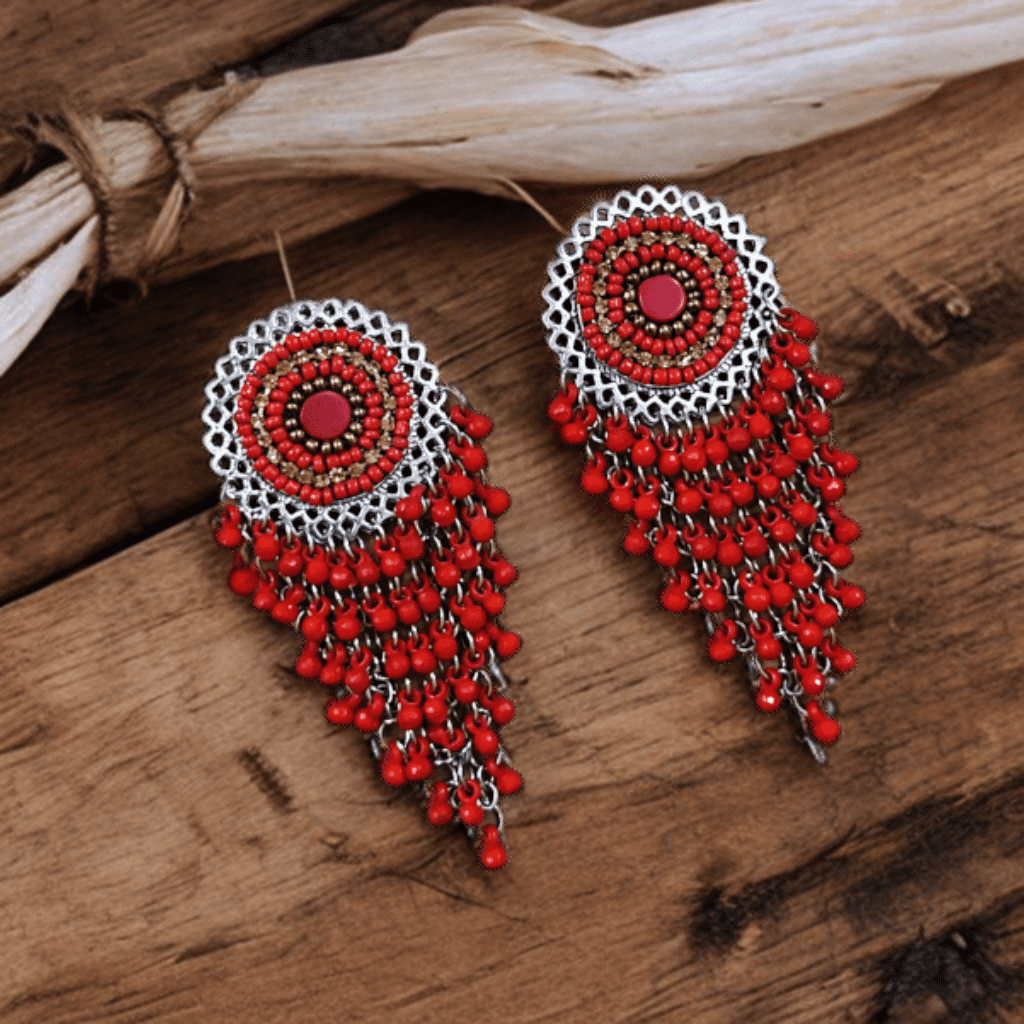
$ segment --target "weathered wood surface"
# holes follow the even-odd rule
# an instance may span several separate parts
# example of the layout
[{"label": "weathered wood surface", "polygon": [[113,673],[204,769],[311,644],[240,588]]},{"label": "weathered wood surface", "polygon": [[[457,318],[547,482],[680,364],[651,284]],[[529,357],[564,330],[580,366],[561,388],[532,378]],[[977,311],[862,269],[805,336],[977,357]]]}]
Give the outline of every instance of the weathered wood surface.
[{"label": "weathered wood surface", "polygon": [[[369,4],[354,0],[246,0],[245,4],[172,0],[156,4],[136,0],[67,0],[40,3],[30,0],[6,0],[0,16],[0,66],[5,70],[0,87],[0,121],[15,122],[26,115],[51,113],[69,106],[103,114],[134,108],[156,94],[178,91],[196,81],[207,81],[217,70],[245,63],[260,65],[260,58],[272,57],[291,39],[323,23],[338,27],[329,40],[335,58],[363,56],[401,46],[411,31],[435,14],[454,7],[486,4],[495,0],[390,0]],[[615,0],[530,0],[519,5],[599,27],[704,5],[710,0],[634,0],[627,6]]]},{"label": "weathered wood surface", "polygon": [[[297,640],[225,590],[226,557],[209,541],[207,519],[217,490],[200,443],[201,387],[230,335],[286,298],[276,262],[266,257],[154,291],[143,305],[103,300],[63,311],[0,384],[0,520],[3,524],[0,714],[0,1020],[27,1022],[380,1021],[661,1021],[895,1024],[1024,1019],[1024,708],[1018,684],[1024,662],[1024,542],[1016,499],[1024,483],[1021,223],[1024,68],[982,74],[883,124],[737,168],[702,183],[766,234],[789,299],[823,323],[823,362],[851,382],[837,415],[838,439],[863,457],[845,506],[865,528],[851,576],[869,589],[869,604],[842,632],[861,664],[837,692],[846,733],[823,771],[793,742],[788,723],[755,712],[736,668],[710,665],[696,623],[657,610],[655,567],[619,553],[617,520],[574,486],[577,458],[555,444],[542,413],[557,376],[538,321],[545,263],[557,238],[536,216],[510,203],[449,193],[425,196],[289,254],[304,295],[350,294],[409,321],[452,381],[497,421],[489,449],[495,479],[515,496],[499,537],[520,571],[505,618],[527,641],[511,667],[520,714],[504,733],[528,786],[508,803],[509,866],[485,875],[461,836],[430,829],[411,800],[382,786],[360,738],[322,721],[322,694],[290,673]],[[579,190],[541,197],[566,222],[592,199]]]}]

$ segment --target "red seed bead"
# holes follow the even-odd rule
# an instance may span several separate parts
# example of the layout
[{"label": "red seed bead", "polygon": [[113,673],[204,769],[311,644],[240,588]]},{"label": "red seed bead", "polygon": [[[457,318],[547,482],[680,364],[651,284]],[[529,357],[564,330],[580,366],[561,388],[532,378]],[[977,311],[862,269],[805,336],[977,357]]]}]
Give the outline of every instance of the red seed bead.
[{"label": "red seed bead", "polygon": [[821,644],[823,637],[823,633],[821,628],[816,622],[808,621],[800,624],[797,630],[797,638],[800,644],[807,648],[815,648]]},{"label": "red seed bead", "polygon": [[719,563],[724,566],[731,567],[738,565],[743,559],[743,551],[740,545],[730,538],[719,543],[715,557]]},{"label": "red seed bead", "polygon": [[318,678],[323,667],[318,655],[318,644],[314,641],[308,641],[304,646],[302,652],[295,665],[295,671],[300,677],[310,679]]},{"label": "red seed bead", "polygon": [[400,553],[396,551],[384,550],[379,553],[379,564],[384,575],[388,577],[397,577],[402,575],[406,567],[406,562]]},{"label": "red seed bead", "polygon": [[643,520],[650,520],[655,518],[660,510],[660,500],[656,494],[642,494],[636,500],[633,506],[633,511],[637,518]]},{"label": "red seed bead", "polygon": [[673,568],[678,564],[681,558],[681,553],[677,547],[674,532],[657,543],[653,547],[653,559],[660,565],[667,568]]},{"label": "red seed bead", "polygon": [[684,449],[681,458],[682,463],[685,470],[692,473],[698,473],[703,469],[707,461],[707,456],[704,448],[695,446],[689,446]]},{"label": "red seed bead", "polygon": [[606,421],[606,436],[605,445],[610,451],[618,453],[627,451],[635,444],[636,439],[625,417],[613,418],[609,417]]},{"label": "red seed bead", "polygon": [[457,510],[449,499],[447,495],[443,494],[431,500],[430,517],[435,524],[442,527],[448,527],[454,524],[458,516]]},{"label": "red seed bead", "polygon": [[474,492],[476,486],[471,478],[462,472],[456,470],[451,472],[442,471],[441,475],[446,490],[451,497],[457,499],[464,499]]},{"label": "red seed bead", "polygon": [[719,465],[725,462],[729,455],[729,448],[727,444],[716,436],[709,440],[705,446],[705,450],[708,460],[714,465]]},{"label": "red seed bead", "polygon": [[494,583],[499,586],[504,587],[511,585],[518,577],[518,573],[515,567],[500,555],[492,559],[485,555],[483,559],[484,564],[492,573]]},{"label": "red seed bead", "polygon": [[359,709],[356,713],[352,724],[361,732],[376,732],[381,723],[381,717],[384,713],[384,698],[378,692],[369,704]]},{"label": "red seed bead", "polygon": [[788,307],[780,309],[779,322],[781,326],[803,341],[811,341],[817,336],[818,330],[816,322]]},{"label": "red seed bead", "polygon": [[648,437],[643,437],[635,442],[632,447],[630,452],[631,458],[634,464],[639,467],[647,467],[653,465],[659,455],[655,446]]},{"label": "red seed bead", "polygon": [[301,624],[301,631],[304,637],[308,640],[318,643],[326,637],[329,629],[326,617],[322,615],[309,614],[303,620]]},{"label": "red seed bead", "polygon": [[756,412],[747,420],[747,427],[751,435],[756,439],[763,440],[771,436],[773,429],[770,419],[761,412]]},{"label": "red seed bead", "polygon": [[726,636],[725,637],[719,629],[708,643],[708,654],[711,660],[719,663],[727,661],[736,655],[736,648],[734,642]]},{"label": "red seed bead", "polygon": [[799,342],[791,342],[786,348],[784,352],[784,356],[789,364],[795,368],[801,368],[807,365],[811,357],[810,349],[805,345]]},{"label": "red seed bead", "polygon": [[813,506],[806,502],[801,500],[797,500],[789,507],[788,511],[791,518],[800,526],[808,526],[814,523],[817,518],[817,513]]},{"label": "red seed bead", "polygon": [[682,462],[680,453],[676,451],[664,449],[660,451],[658,458],[658,466],[659,472],[665,476],[669,477],[677,475],[682,470]]},{"label": "red seed bead", "polygon": [[559,391],[548,405],[547,414],[552,421],[560,425],[568,423],[573,418],[575,395],[570,392]]},{"label": "red seed bead", "polygon": [[389,746],[380,761],[380,769],[383,780],[389,785],[398,787],[405,784],[406,780],[402,753],[397,741],[393,741]]},{"label": "red seed bead", "polygon": [[287,601],[278,600],[270,610],[271,616],[277,621],[283,624],[293,624],[297,618],[299,613],[299,609],[297,605]]},{"label": "red seed bead", "polygon": [[488,485],[484,488],[478,487],[478,492],[482,498],[489,515],[493,517],[498,517],[504,514],[511,506],[511,495],[502,488]]},{"label": "red seed bead", "polygon": [[590,494],[598,495],[607,491],[609,487],[607,476],[601,467],[603,460],[599,461],[596,457],[589,460],[581,476],[581,487]]},{"label": "red seed bead", "polygon": [[842,479],[823,472],[819,488],[823,497],[827,502],[832,503],[839,500],[844,496],[846,491],[845,483]]},{"label": "red seed bead", "polygon": [[773,499],[781,492],[781,483],[776,475],[769,473],[765,473],[756,480],[756,488],[761,497],[767,500]]},{"label": "red seed bead", "polygon": [[801,685],[806,695],[812,697],[820,696],[824,691],[826,685],[826,681],[822,673],[812,666],[811,668],[803,672],[800,677]]},{"label": "red seed bead", "polygon": [[801,560],[797,560],[786,565],[786,570],[790,582],[796,589],[804,589],[812,585],[814,578],[814,570],[806,563]]},{"label": "red seed bead", "polygon": [[737,480],[729,486],[728,491],[733,500],[736,505],[743,506],[747,505],[754,500],[755,494],[754,488],[745,480]]},{"label": "red seed bead", "polygon": [[260,582],[260,574],[256,566],[243,564],[235,567],[230,572],[228,580],[229,590],[241,596],[250,596],[255,592]]},{"label": "red seed bead", "polygon": [[759,558],[765,555],[768,549],[768,542],[759,530],[755,529],[745,534],[741,545],[743,552],[747,557],[754,558]]},{"label": "red seed bead", "polygon": [[836,451],[833,457],[832,465],[836,473],[841,476],[848,476],[855,472],[859,466],[859,459],[851,453],[843,451]]},{"label": "red seed bead", "polygon": [[756,613],[760,613],[767,610],[770,604],[770,598],[769,591],[763,586],[758,585],[749,588],[744,595],[744,603],[747,608]]},{"label": "red seed bead", "polygon": [[315,586],[321,586],[328,580],[330,573],[330,567],[322,552],[318,551],[315,555],[306,562],[305,569],[303,575],[307,582]]},{"label": "red seed bead", "polygon": [[626,536],[623,541],[623,548],[629,554],[638,556],[646,553],[651,547],[650,542],[646,535],[646,526],[641,523],[634,523],[629,525]]},{"label": "red seed bead", "polygon": [[[411,695],[403,690],[398,694],[398,708],[396,724],[402,731],[418,729],[422,723],[423,717],[419,699],[414,701]],[[417,697],[421,697],[420,693],[415,690]]]},{"label": "red seed bead", "polygon": [[500,743],[497,733],[489,727],[471,727],[472,717],[466,719],[466,729],[473,734],[473,748],[484,757],[490,757],[497,753]]},{"label": "red seed bead", "polygon": [[497,766],[498,770],[495,774],[495,785],[501,795],[510,795],[521,790],[523,783],[522,775],[514,769],[508,766]]},{"label": "red seed bead", "polygon": [[689,577],[684,575],[675,577],[661,592],[659,596],[660,603],[667,610],[674,613],[680,613],[687,610],[690,602],[687,593],[689,585]]},{"label": "red seed bead", "polygon": [[826,745],[832,744],[839,738],[841,731],[840,724],[826,715],[815,700],[808,702],[806,709],[808,714],[808,718],[811,723],[811,731],[817,740]]},{"label": "red seed bead", "polygon": [[414,744],[410,746],[410,752],[408,760],[405,766],[405,778],[410,781],[424,781],[432,775],[434,767],[426,752],[430,749],[425,740],[418,741],[421,745],[418,750]]},{"label": "red seed bead", "polygon": [[515,715],[515,706],[512,700],[503,695],[500,695],[492,699],[486,699],[484,702],[489,708],[492,720],[496,724],[500,726],[504,726],[512,721]]},{"label": "red seed bead", "polygon": [[330,653],[319,675],[320,682],[325,686],[335,687],[343,683],[345,652],[343,648],[333,648]]},{"label": "red seed bead", "polygon": [[777,659],[781,654],[781,645],[776,637],[769,633],[756,641],[756,647],[759,658],[763,661],[771,661]]},{"label": "red seed bead", "polygon": [[812,383],[826,401],[834,401],[843,391],[845,383],[841,377],[835,375],[815,374],[812,378],[809,374],[808,376]]},{"label": "red seed bead", "polygon": [[498,870],[507,863],[507,853],[502,842],[497,825],[489,824],[484,826],[479,855],[482,866],[490,870]]},{"label": "red seed bead", "polygon": [[269,612],[277,602],[276,587],[278,579],[276,572],[271,572],[268,578],[260,580],[252,598],[252,604],[257,610]]},{"label": "red seed bead", "polygon": [[798,434],[789,438],[787,446],[789,454],[793,459],[803,462],[811,458],[814,452],[814,442],[808,437],[802,434]]},{"label": "red seed bead", "polygon": [[503,659],[508,659],[517,653],[521,646],[522,641],[518,634],[511,631],[502,631],[494,646],[499,657]]},{"label": "red seed bead", "polygon": [[839,644],[833,643],[825,650],[825,652],[837,672],[844,673],[852,671],[856,665],[856,656],[850,651],[840,646]]},{"label": "red seed bead", "polygon": [[477,799],[462,799],[460,803],[459,812],[459,817],[463,824],[472,827],[479,825],[483,821],[484,813]]},{"label": "red seed bead", "polygon": [[841,569],[846,567],[852,563],[854,559],[853,553],[847,544],[836,543],[827,557],[829,562],[837,568]]},{"label": "red seed bead", "polygon": [[782,703],[782,698],[777,688],[770,686],[767,682],[762,681],[759,687],[756,698],[756,703],[759,709],[767,713],[770,713],[778,709]]},{"label": "red seed bead", "polygon": [[348,702],[343,700],[333,700],[328,702],[325,707],[325,715],[330,723],[337,725],[347,725],[352,723],[354,716],[354,710]]},{"label": "red seed bead", "polygon": [[725,441],[731,451],[736,452],[743,451],[751,444],[752,438],[752,434],[747,428],[740,426],[735,426],[726,431],[725,436]]},{"label": "red seed bead", "polygon": [[828,629],[835,625],[839,618],[839,611],[830,603],[819,601],[812,613],[814,620],[824,629]]},{"label": "red seed bead", "polygon": [[275,528],[272,523],[268,528],[264,528],[258,523],[253,526],[254,542],[254,551],[258,559],[262,561],[270,561],[276,558],[280,550],[280,545],[274,534]]},{"label": "red seed bead", "polygon": [[780,363],[779,365],[766,374],[766,381],[771,387],[780,392],[787,391],[793,388],[795,384],[795,377],[791,370]]},{"label": "red seed bead", "polygon": [[466,572],[472,571],[479,565],[481,560],[479,552],[470,538],[466,537],[460,542],[454,544],[453,549],[455,563],[461,571]]},{"label": "red seed bead", "polygon": [[845,517],[839,517],[834,520],[832,532],[836,540],[841,543],[848,544],[852,543],[860,537],[861,533],[860,527],[855,521]]},{"label": "red seed bead", "polygon": [[232,506],[227,506],[234,511],[229,519],[226,508],[224,520],[214,534],[216,542],[222,546],[231,549],[237,548],[243,542],[243,536],[238,526],[239,512]]},{"label": "red seed bead", "polygon": [[779,392],[767,386],[759,398],[759,403],[764,412],[771,416],[775,416],[784,412],[787,407],[785,400]]},{"label": "red seed bead", "polygon": [[417,487],[412,494],[398,502],[395,507],[395,513],[398,518],[407,522],[415,521],[422,517],[426,510],[421,495],[422,488]]},{"label": "red seed bead", "polygon": [[707,504],[709,513],[716,518],[726,518],[731,514],[734,508],[734,503],[732,497],[727,493],[723,491],[712,495],[708,500]]},{"label": "red seed bead", "polygon": [[832,430],[832,423],[831,418],[828,413],[821,411],[816,411],[806,416],[804,420],[807,429],[813,436],[825,436]]},{"label": "red seed bead", "polygon": [[495,534],[495,523],[481,510],[474,515],[466,518],[470,534],[476,543],[485,543],[493,538]]},{"label": "red seed bead", "polygon": [[619,512],[625,514],[632,510],[635,499],[632,491],[628,485],[619,485],[613,483],[611,493],[609,497],[609,502],[614,509]]},{"label": "red seed bead", "polygon": [[[714,558],[717,552],[718,546],[718,542],[714,537],[706,535],[701,530],[693,539],[688,541],[691,553],[693,558],[698,561],[707,561]],[[684,531],[684,539],[686,539],[686,531]]]}]

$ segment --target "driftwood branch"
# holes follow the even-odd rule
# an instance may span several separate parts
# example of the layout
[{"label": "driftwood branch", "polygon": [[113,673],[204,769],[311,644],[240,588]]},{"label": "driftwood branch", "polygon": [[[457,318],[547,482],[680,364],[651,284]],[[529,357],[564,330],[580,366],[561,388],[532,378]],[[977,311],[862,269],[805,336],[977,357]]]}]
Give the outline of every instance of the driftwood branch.
[{"label": "driftwood branch", "polygon": [[[604,30],[517,10],[488,7],[446,13],[426,24],[398,52],[297,71],[249,84],[231,80],[219,89],[186,93],[159,110],[113,120],[68,115],[30,125],[39,140],[63,150],[71,164],[45,171],[0,203],[0,282],[13,280],[96,213],[102,218],[91,279],[165,280],[274,248],[277,230],[289,244],[384,208],[421,187],[457,187],[523,199],[521,183],[594,183],[648,177],[688,180],[748,156],[783,149],[881,117],[930,94],[949,78],[1024,57],[1024,9],[1014,0],[954,0],[925,8],[916,2],[728,2]],[[13,332],[0,323],[0,352],[10,362]]]}]

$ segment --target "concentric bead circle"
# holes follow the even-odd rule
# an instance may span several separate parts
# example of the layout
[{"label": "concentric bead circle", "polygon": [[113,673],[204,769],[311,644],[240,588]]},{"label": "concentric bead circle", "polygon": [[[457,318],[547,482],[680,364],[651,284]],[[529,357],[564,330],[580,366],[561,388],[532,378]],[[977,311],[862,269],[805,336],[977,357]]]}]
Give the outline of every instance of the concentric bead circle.
[{"label": "concentric bead circle", "polygon": [[310,505],[325,505],[372,489],[394,471],[408,447],[413,400],[412,387],[398,368],[398,358],[385,347],[351,330],[313,329],[289,336],[262,355],[240,385],[234,419],[235,429],[254,469],[275,488]]},{"label": "concentric bead circle", "polygon": [[747,305],[748,286],[734,250],[715,232],[678,215],[619,218],[590,241],[575,277],[575,295],[582,334],[600,362],[638,384],[675,387],[693,381],[714,369],[740,337]]}]

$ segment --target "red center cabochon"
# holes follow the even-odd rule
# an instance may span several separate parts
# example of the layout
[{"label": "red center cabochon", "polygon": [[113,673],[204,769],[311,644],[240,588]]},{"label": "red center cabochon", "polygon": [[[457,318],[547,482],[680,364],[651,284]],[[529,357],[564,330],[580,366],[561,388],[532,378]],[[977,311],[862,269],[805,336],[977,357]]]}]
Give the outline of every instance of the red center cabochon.
[{"label": "red center cabochon", "polygon": [[641,308],[644,314],[652,320],[660,322],[670,322],[678,316],[686,304],[686,293],[681,283],[673,275],[661,274],[646,279],[639,286],[638,295]]},{"label": "red center cabochon", "polygon": [[319,440],[332,440],[343,434],[351,419],[351,407],[344,397],[332,391],[321,391],[310,396],[301,406],[300,417],[302,425],[308,434]]}]

